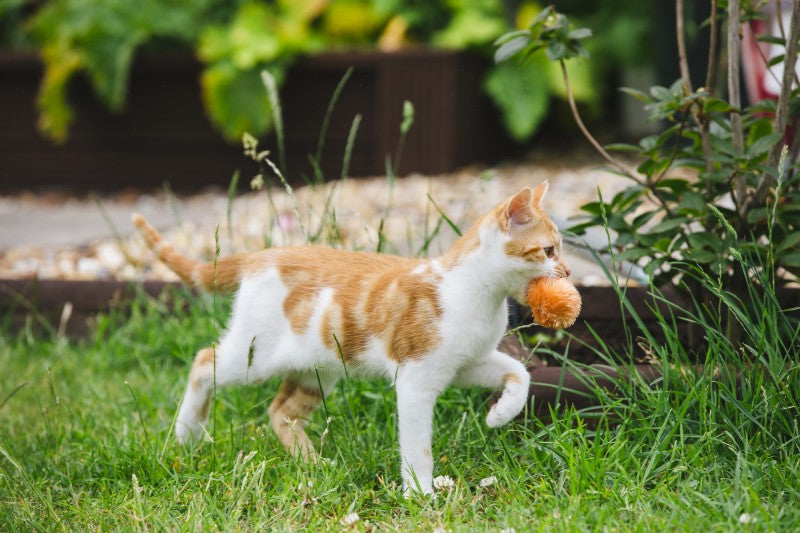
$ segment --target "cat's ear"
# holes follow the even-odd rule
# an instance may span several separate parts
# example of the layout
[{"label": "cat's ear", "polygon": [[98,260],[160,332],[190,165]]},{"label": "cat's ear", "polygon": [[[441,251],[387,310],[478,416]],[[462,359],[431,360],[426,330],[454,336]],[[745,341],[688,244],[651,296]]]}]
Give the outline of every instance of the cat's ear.
[{"label": "cat's ear", "polygon": [[503,214],[504,229],[508,230],[517,226],[528,224],[532,220],[534,215],[532,205],[535,193],[533,189],[526,187],[517,193],[506,202]]},{"label": "cat's ear", "polygon": [[547,191],[549,187],[549,183],[546,179],[532,190],[532,204],[536,209],[541,209],[541,205],[543,198]]}]

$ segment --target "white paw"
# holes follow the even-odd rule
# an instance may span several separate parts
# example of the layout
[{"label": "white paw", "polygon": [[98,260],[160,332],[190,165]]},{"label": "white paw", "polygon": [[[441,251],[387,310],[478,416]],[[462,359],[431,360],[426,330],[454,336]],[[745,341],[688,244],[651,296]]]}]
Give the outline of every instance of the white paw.
[{"label": "white paw", "polygon": [[405,499],[409,499],[413,496],[429,496],[435,498],[437,498],[433,490],[433,487],[427,487],[419,488],[415,486],[412,488],[404,484],[403,492],[403,496]]},{"label": "white paw", "polygon": [[517,413],[507,409],[503,409],[498,401],[490,410],[486,418],[486,424],[491,428],[495,428],[504,425],[514,418]]},{"label": "white paw", "polygon": [[175,434],[180,444],[185,444],[197,440],[204,432],[202,426],[198,423],[191,425],[180,421],[176,421],[175,428]]}]

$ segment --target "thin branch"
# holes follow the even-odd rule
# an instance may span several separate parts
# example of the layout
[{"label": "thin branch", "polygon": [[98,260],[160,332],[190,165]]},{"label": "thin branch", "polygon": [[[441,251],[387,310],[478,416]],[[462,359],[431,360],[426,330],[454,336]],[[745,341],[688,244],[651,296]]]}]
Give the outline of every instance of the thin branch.
[{"label": "thin branch", "polygon": [[[739,0],[729,0],[727,18],[727,54],[728,58],[727,75],[729,103],[734,109],[730,114],[732,141],[733,146],[738,153],[743,152],[744,147],[743,130],[740,112],[741,108],[740,85],[740,59],[741,45],[739,29],[740,17]],[[735,204],[742,205],[747,191],[746,175],[738,172],[733,179],[733,189],[732,194]],[[739,211],[741,220],[744,211]]]},{"label": "thin branch", "polygon": [[[718,0],[712,0],[711,12],[709,20],[710,24],[709,50],[705,84],[705,88],[709,95],[713,97],[716,78],[716,68],[717,42],[718,38],[717,33],[718,29],[717,12]],[[701,143],[706,172],[710,174],[714,168],[711,159],[712,148],[710,140],[710,120],[708,116],[704,116],[702,121],[700,134],[701,136]]]},{"label": "thin branch", "polygon": [[683,0],[676,0],[675,8],[676,10],[676,33],[679,56],[679,63],[681,75],[683,81],[685,94],[691,94],[693,91],[690,76],[685,42],[684,25]]},{"label": "thin branch", "polygon": [[639,176],[631,169],[624,164],[612,157],[592,135],[585,126],[578,111],[569,80],[564,60],[563,59],[558,61],[561,68],[563,80],[568,101],[573,118],[581,131],[586,138],[607,162],[628,177],[643,186],[647,186],[646,181]]},{"label": "thin branch", "polygon": [[709,94],[713,94],[714,90],[713,90],[716,79],[716,66],[717,44],[718,37],[717,36],[717,14],[718,0],[712,0],[711,6],[710,23],[709,49],[707,70],[706,74],[705,87]]},{"label": "thin branch", "polygon": [[667,163],[664,167],[654,179],[650,180],[650,182],[653,186],[657,185],[670,169],[676,157],[681,144],[681,138],[685,128],[688,118],[688,113],[683,113],[682,119],[678,131],[677,131],[675,143],[672,150]]},{"label": "thin branch", "polygon": [[[798,50],[798,38],[800,34],[800,2],[794,1],[784,57],[784,68],[782,84],[776,114],[774,131],[784,134],[787,124]],[[753,199],[757,205],[763,204],[773,180],[772,174],[768,171],[763,174]],[[776,167],[784,142],[777,142],[770,150],[767,162],[768,169]],[[749,209],[752,200],[745,203],[745,209]]]},{"label": "thin branch", "polygon": [[741,45],[739,35],[739,0],[729,0],[727,19],[727,47],[728,63],[727,74],[729,103],[735,110],[731,112],[732,142],[738,152],[743,151],[743,133],[740,112],[741,107],[740,84],[740,51]]},{"label": "thin branch", "polygon": [[[786,44],[786,33],[783,21],[782,0],[774,0],[775,5],[776,9],[776,17],[778,24],[780,35]],[[800,79],[794,71],[794,77],[796,85],[800,85]]]}]

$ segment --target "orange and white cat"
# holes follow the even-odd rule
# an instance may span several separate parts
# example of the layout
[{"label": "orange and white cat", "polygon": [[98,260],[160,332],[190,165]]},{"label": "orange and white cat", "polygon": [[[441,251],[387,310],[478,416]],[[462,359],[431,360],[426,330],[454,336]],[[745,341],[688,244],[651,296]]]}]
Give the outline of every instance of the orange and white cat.
[{"label": "orange and white cat", "polygon": [[503,388],[502,395],[489,411],[485,423],[494,428],[513,419],[527,404],[530,377],[523,364],[496,349],[507,328],[508,313],[506,297],[511,296],[524,303],[528,281],[539,276],[569,276],[569,268],[561,257],[561,234],[540,206],[548,183],[524,189],[482,217],[442,258],[424,260],[307,246],[278,248],[220,258],[217,262],[197,263],[180,255],[138,214],[132,219],[158,257],[188,283],[210,290],[237,290],[231,318],[218,344],[198,351],[176,421],[176,434],[181,443],[203,434],[215,378],[220,387],[259,382],[279,374],[285,378],[269,410],[271,424],[283,445],[292,453],[313,460],[315,451],[304,429],[306,419],[342,376],[381,376],[390,379],[396,389],[402,476],[405,490],[432,491],[433,456],[431,447],[434,403],[441,392],[450,385]]}]

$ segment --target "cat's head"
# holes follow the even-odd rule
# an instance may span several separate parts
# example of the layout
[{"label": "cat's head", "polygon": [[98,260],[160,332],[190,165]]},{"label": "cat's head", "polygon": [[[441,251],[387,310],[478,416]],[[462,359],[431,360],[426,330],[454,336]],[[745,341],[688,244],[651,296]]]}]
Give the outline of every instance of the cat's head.
[{"label": "cat's head", "polygon": [[502,252],[509,265],[509,291],[519,302],[525,302],[525,291],[528,283],[531,279],[539,277],[569,277],[570,269],[562,253],[562,236],[555,224],[542,209],[542,200],[548,189],[548,182],[545,181],[533,188],[526,187],[496,207],[490,215],[495,220],[490,220],[489,226],[495,226]]}]

